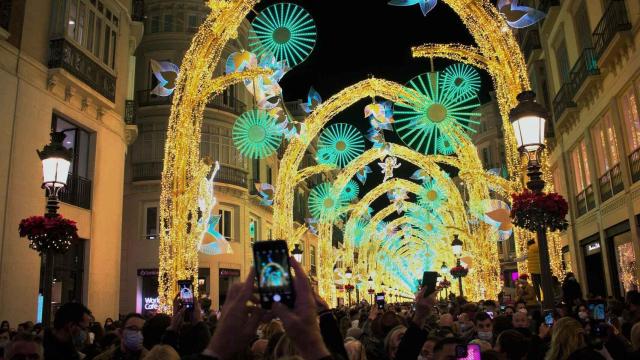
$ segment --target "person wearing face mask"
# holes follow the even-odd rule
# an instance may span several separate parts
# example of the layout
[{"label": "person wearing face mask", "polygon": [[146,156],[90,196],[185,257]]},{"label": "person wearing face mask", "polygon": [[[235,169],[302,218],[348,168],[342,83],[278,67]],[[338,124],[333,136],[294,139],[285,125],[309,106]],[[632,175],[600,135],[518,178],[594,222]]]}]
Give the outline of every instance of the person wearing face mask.
[{"label": "person wearing face mask", "polygon": [[72,360],[78,360],[85,356],[79,352],[83,349],[87,340],[89,327],[91,319],[91,311],[83,305],[79,303],[66,303],[59,308],[54,315],[53,328],[45,330],[43,341],[44,355],[44,360],[55,360],[59,359]]},{"label": "person wearing face mask", "polygon": [[492,318],[485,312],[477,313],[474,319],[474,324],[476,332],[475,338],[486,341],[493,344],[493,325]]},{"label": "person wearing face mask", "polygon": [[120,338],[120,346],[112,348],[95,357],[95,360],[136,360],[143,359],[146,355],[148,351],[144,348],[142,331],[145,321],[143,317],[137,313],[130,313],[125,318],[120,329],[118,329],[118,334]]}]

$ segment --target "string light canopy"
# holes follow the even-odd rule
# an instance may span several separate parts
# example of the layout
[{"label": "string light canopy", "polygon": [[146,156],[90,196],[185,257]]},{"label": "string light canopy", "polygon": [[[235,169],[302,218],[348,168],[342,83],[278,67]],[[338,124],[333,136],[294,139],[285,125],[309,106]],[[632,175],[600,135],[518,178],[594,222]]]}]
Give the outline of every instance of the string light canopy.
[{"label": "string light canopy", "polygon": [[312,52],[316,42],[317,35],[315,23],[310,14],[303,7],[290,3],[278,3],[265,8],[252,22],[252,28],[249,35],[249,45],[253,52],[259,56],[265,53],[272,53],[280,61],[286,60],[291,68],[304,61]]},{"label": "string light canopy", "polygon": [[343,123],[338,123],[330,126],[323,130],[319,137],[318,144],[319,151],[325,156],[329,156],[332,161],[334,160],[336,165],[341,168],[364,152],[364,138],[360,132],[352,125]]},{"label": "string light canopy", "polygon": [[[407,86],[419,92],[421,96],[417,98],[410,97],[405,99],[405,103],[395,103],[394,108],[394,128],[404,143],[411,148],[424,154],[439,154],[439,141],[443,136],[447,136],[448,143],[444,152],[448,152],[455,145],[462,145],[463,141],[458,136],[463,136],[468,139],[467,132],[475,132],[473,126],[480,123],[473,117],[477,117],[481,114],[471,111],[480,105],[476,94],[472,96],[472,86],[474,80],[461,74],[453,76],[443,74],[458,73],[455,69],[448,72],[446,68],[445,73],[435,72],[422,74],[410,80]],[[459,76],[460,84],[456,85],[458,77]]]},{"label": "string light canopy", "polygon": [[235,146],[240,152],[244,156],[255,159],[259,159],[267,157],[271,155],[276,151],[280,144],[282,136],[282,132],[276,123],[276,119],[270,115],[266,111],[258,110],[251,110],[244,113],[238,118],[234,124],[232,133]]}]

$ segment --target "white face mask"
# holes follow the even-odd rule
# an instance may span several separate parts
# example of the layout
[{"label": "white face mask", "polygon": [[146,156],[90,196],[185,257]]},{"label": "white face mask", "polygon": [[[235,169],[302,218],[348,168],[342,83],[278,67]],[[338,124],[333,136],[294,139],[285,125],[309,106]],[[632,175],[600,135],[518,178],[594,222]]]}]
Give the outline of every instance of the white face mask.
[{"label": "white face mask", "polygon": [[584,319],[583,320],[588,318],[588,314],[585,312],[579,312],[578,315],[580,319]]},{"label": "white face mask", "polygon": [[493,333],[489,331],[478,331],[477,335],[479,339],[487,341],[491,341],[493,336]]},{"label": "white face mask", "polygon": [[357,328],[359,325],[359,320],[354,320],[352,321],[351,322],[351,327],[353,328]]}]

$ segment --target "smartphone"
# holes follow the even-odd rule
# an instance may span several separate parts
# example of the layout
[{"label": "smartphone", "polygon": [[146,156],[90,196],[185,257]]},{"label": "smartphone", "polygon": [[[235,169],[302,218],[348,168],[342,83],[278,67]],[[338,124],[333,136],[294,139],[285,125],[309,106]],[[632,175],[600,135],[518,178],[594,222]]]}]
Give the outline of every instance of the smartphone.
[{"label": "smartphone", "polygon": [[194,305],[193,284],[192,280],[178,280],[179,298],[182,305],[184,307],[187,309],[193,309]]},{"label": "smartphone", "polygon": [[592,315],[594,320],[605,320],[606,316],[606,306],[605,302],[601,301],[595,301],[588,304],[589,309]]},{"label": "smartphone", "polygon": [[551,327],[552,326],[554,322],[553,311],[551,310],[546,310],[544,313],[544,318],[545,324],[549,327]]},{"label": "smartphone", "polygon": [[456,359],[461,360],[481,360],[481,350],[480,345],[476,344],[470,344],[466,345],[456,345]]},{"label": "smartphone", "polygon": [[424,297],[426,297],[430,295],[435,292],[437,283],[437,277],[440,275],[436,272],[432,271],[425,271],[423,274],[422,283],[422,287],[426,287],[426,289],[424,293]]},{"label": "smartphone", "polygon": [[379,310],[384,310],[385,302],[385,297],[384,293],[377,293],[375,298],[377,306]]},{"label": "smartphone", "polygon": [[253,246],[254,262],[261,304],[263,309],[270,309],[274,302],[282,303],[293,309],[295,302],[295,292],[293,287],[287,243],[283,240],[274,240],[272,241],[258,241]]}]

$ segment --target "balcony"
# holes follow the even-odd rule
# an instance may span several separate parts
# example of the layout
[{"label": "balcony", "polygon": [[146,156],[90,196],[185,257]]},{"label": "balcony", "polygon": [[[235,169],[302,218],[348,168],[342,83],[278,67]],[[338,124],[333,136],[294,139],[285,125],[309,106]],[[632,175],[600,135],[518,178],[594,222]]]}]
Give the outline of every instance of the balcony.
[{"label": "balcony", "polygon": [[[159,161],[152,162],[145,162],[132,164],[132,181],[136,182],[139,181],[147,181],[160,180],[162,175],[163,166],[163,162]],[[238,169],[223,165],[220,165],[220,168],[215,178],[215,183],[223,183],[237,186],[247,188],[247,174],[244,170]]]},{"label": "balcony", "polygon": [[597,26],[593,34],[593,39],[595,51],[598,58],[602,63],[606,63],[614,52],[616,45],[621,43],[621,36],[616,37],[617,34],[631,29],[631,24],[628,18],[624,0],[611,0],[609,4]]},{"label": "balcony", "polygon": [[90,179],[74,175],[70,173],[67,180],[67,185],[61,191],[59,195],[60,201],[72,205],[87,209],[91,209],[91,204],[92,182]]},{"label": "balcony", "polygon": [[134,125],[135,123],[135,119],[136,105],[135,101],[131,100],[126,100],[125,103],[125,123],[128,125]]},{"label": "balcony", "polygon": [[100,65],[64,38],[50,41],[49,48],[50,55],[48,65],[48,69],[64,69],[112,102],[115,102],[116,77],[111,74]]},{"label": "balcony", "polygon": [[[207,104],[207,108],[215,109],[230,112],[239,115],[246,111],[246,105],[235,97],[226,96],[223,94],[219,94],[210,100]],[[173,96],[161,97],[151,93],[151,89],[137,91],[137,103],[139,107],[166,105],[170,106],[172,104]]]},{"label": "balcony", "polygon": [[640,148],[639,148],[629,155],[629,161],[631,170],[632,182],[636,182],[640,180]]},{"label": "balcony", "polygon": [[604,202],[612,197],[624,189],[624,185],[620,168],[620,165],[618,164],[605,173],[599,180],[599,186],[601,198],[601,201]]},{"label": "balcony", "polygon": [[249,189],[248,187],[249,193],[250,195],[254,195],[258,196],[259,194],[259,193],[255,185],[261,182],[260,181],[259,179],[250,179],[249,182]]},{"label": "balcony", "polygon": [[533,54],[534,50],[541,49],[541,45],[539,33],[538,29],[524,29],[524,34],[522,37],[520,45],[522,49],[525,61],[529,61],[531,55]]},{"label": "balcony", "polygon": [[576,198],[578,217],[579,217],[587,213],[591,209],[595,208],[595,198],[593,188],[590,184],[588,187],[576,196]]},{"label": "balcony", "polygon": [[556,95],[553,101],[553,110],[555,122],[559,127],[562,122],[563,116],[565,112],[568,108],[574,108],[577,106],[573,99],[574,88],[573,83],[569,82],[564,83]]},{"label": "balcony", "polygon": [[586,93],[588,89],[593,88],[590,86],[596,78],[591,76],[600,75],[596,53],[594,48],[585,48],[571,70],[570,77],[574,87],[573,99],[579,104],[582,95]]},{"label": "balcony", "polygon": [[132,21],[144,22],[145,18],[144,11],[144,0],[133,0],[132,5],[132,11],[131,15]]}]

